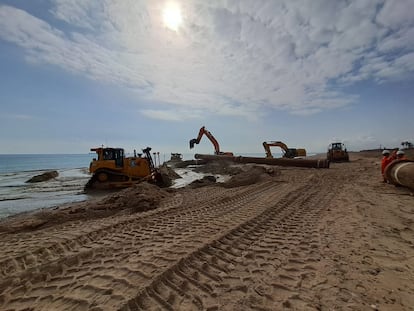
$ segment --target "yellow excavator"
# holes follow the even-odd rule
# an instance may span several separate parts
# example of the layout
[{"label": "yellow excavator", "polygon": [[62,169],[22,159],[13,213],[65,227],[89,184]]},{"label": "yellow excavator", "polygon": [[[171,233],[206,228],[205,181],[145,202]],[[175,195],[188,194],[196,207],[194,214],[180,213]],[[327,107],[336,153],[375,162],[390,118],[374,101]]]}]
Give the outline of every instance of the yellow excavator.
[{"label": "yellow excavator", "polygon": [[146,181],[161,185],[162,183],[162,177],[159,171],[155,167],[150,153],[151,149],[150,146],[142,150],[144,154],[137,154],[134,149],[134,157],[125,157],[124,149],[120,148],[107,148],[101,147],[99,148],[92,148],[91,151],[97,152],[97,158],[94,158],[90,164],[89,171],[92,175],[92,176],[85,186],[85,190],[98,189],[124,188],[143,181]]},{"label": "yellow excavator", "polygon": [[218,142],[215,138],[205,127],[206,126],[202,126],[199,131],[197,138],[193,139],[190,140],[190,149],[192,149],[193,148],[195,144],[199,144],[203,135],[207,136],[207,137],[212,143],[214,147],[215,151],[215,155],[220,155],[233,156],[233,153],[231,152],[224,152],[220,151],[219,143]]},{"label": "yellow excavator", "polygon": [[306,156],[306,150],[302,148],[288,148],[288,146],[284,143],[280,141],[270,141],[268,142],[263,142],[263,146],[265,150],[266,156],[266,158],[273,158],[273,156],[271,152],[270,147],[276,146],[281,148],[283,152],[283,157],[286,158],[292,158]]}]

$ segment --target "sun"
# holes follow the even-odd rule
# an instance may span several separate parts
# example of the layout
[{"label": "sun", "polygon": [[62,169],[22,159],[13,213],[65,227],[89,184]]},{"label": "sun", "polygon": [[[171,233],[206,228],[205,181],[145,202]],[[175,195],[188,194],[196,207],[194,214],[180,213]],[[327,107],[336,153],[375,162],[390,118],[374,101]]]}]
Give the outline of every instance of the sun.
[{"label": "sun", "polygon": [[173,2],[168,2],[165,6],[163,10],[163,21],[166,27],[174,31],[178,31],[178,29],[182,22],[182,19],[181,10],[177,3]]}]

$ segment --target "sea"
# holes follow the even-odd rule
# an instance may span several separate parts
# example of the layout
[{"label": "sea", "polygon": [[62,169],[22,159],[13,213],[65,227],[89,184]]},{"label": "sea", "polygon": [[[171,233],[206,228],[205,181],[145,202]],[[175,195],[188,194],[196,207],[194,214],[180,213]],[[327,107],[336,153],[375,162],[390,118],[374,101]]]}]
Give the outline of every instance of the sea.
[{"label": "sea", "polygon": [[[90,177],[88,170],[89,165],[91,161],[96,155],[94,152],[89,154],[0,154],[0,219],[20,213],[27,212],[44,208],[51,208],[68,203],[79,202],[90,199],[91,195],[84,193],[84,187]],[[203,177],[203,174],[195,172],[190,168],[178,169],[176,171],[182,178],[174,181],[173,188],[177,188],[182,187],[195,180]],[[26,183],[30,178],[55,169],[58,173],[57,177],[44,182],[32,183]],[[170,154],[159,154],[154,160],[156,166],[161,164],[170,159]],[[183,160],[192,160],[195,154],[189,154],[183,153]],[[245,156],[263,156],[263,154],[239,154]],[[227,176],[217,176],[219,182],[224,180]],[[126,156],[132,156],[127,153]]]},{"label": "sea", "polygon": [[[68,203],[79,202],[87,200],[92,197],[84,192],[84,187],[91,176],[88,171],[89,165],[91,161],[96,155],[94,152],[89,154],[0,154],[0,219],[20,213],[27,212],[44,208],[51,208]],[[172,187],[177,188],[182,187],[196,179],[202,178],[203,174],[192,172],[191,169],[178,169],[180,174],[183,178],[175,182]],[[32,183],[26,183],[30,178],[55,169],[58,173],[57,177],[44,182]],[[154,161],[157,166],[170,159],[170,154],[159,154]],[[183,154],[183,160],[189,160],[193,158],[194,154]],[[126,156],[132,156],[132,154],[126,154]]]},{"label": "sea", "polygon": [[[48,208],[60,205],[66,203],[83,201],[89,198],[83,191],[84,186],[90,177],[88,171],[89,163],[96,154],[4,154],[0,156],[0,218],[2,218],[19,213],[30,211],[42,208]],[[59,175],[55,178],[44,182],[32,183],[25,182],[35,176],[55,169]]]}]

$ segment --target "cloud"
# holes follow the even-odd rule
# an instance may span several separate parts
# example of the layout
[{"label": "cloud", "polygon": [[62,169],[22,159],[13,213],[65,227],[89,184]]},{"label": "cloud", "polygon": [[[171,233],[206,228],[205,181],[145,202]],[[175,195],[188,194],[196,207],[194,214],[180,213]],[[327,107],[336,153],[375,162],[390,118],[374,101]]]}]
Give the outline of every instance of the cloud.
[{"label": "cloud", "polygon": [[413,10],[414,12],[414,2],[410,0],[388,0],[384,2],[383,6],[380,11],[376,17],[376,21],[382,25],[386,27],[394,30],[398,30],[402,27],[408,27],[413,25],[414,21],[412,15]]},{"label": "cloud", "polygon": [[140,112],[144,115],[151,118],[170,121],[181,121],[186,119],[190,119],[196,117],[195,114],[190,114],[182,112],[184,111],[170,110],[162,110],[148,109],[144,109]]},{"label": "cloud", "polygon": [[0,119],[12,121],[27,121],[37,119],[35,116],[26,114],[10,113],[3,113],[0,115]]},{"label": "cloud", "polygon": [[[411,15],[413,2],[409,0],[334,1],[326,0],[304,1],[193,1],[180,3],[184,22],[177,32],[169,30],[162,22],[163,1],[114,1],[54,0],[49,10],[50,16],[43,20],[25,11],[10,6],[0,5],[0,38],[24,48],[28,62],[57,65],[69,71],[97,80],[116,84],[136,91],[139,98],[172,105],[174,109],[141,109],[145,116],[167,120],[179,120],[187,118],[199,118],[206,114],[228,115],[246,118],[261,115],[266,109],[278,109],[301,115],[306,115],[353,104],[358,100],[357,96],[341,93],[341,87],[366,79],[373,79],[378,82],[403,78],[413,73],[414,29]],[[191,114],[186,111],[198,111]]]}]

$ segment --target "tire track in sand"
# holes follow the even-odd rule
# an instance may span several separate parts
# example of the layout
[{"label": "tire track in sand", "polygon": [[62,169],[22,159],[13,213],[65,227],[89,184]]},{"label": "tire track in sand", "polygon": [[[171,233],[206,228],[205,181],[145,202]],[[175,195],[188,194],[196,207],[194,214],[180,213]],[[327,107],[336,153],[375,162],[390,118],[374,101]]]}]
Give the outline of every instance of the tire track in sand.
[{"label": "tire track in sand", "polygon": [[218,239],[201,247],[163,273],[147,286],[140,289],[135,297],[123,306],[122,310],[218,310],[223,304],[229,309],[246,309],[271,310],[284,307],[302,309],[319,307],[312,295],[305,294],[318,285],[318,280],[314,280],[316,269],[313,265],[320,260],[318,221],[320,213],[340,189],[330,180],[315,179],[312,187],[305,185],[295,191],[290,192],[280,201],[275,204],[279,195],[270,191],[263,194],[262,200],[257,202],[260,213],[255,217],[241,224]]},{"label": "tire track in sand", "polygon": [[218,199],[208,202],[203,199],[200,203],[196,198],[181,205],[171,213],[169,209],[152,213],[145,217],[115,223],[112,227],[99,229],[97,235],[86,241],[75,245],[74,250],[64,251],[58,259],[46,258],[35,266],[10,272],[0,285],[0,305],[12,309],[29,305],[36,309],[49,308],[69,308],[84,309],[99,308],[110,309],[117,308],[136,295],[136,288],[151,284],[158,277],[206,243],[205,237],[215,240],[247,219],[253,218],[265,207],[262,203],[258,210],[255,203],[268,192],[280,193],[291,191],[287,185],[280,187],[271,182],[228,190],[212,188],[207,196],[211,198],[218,191]]},{"label": "tire track in sand", "polygon": [[[137,221],[142,221],[146,218],[155,217],[169,212],[173,218],[177,208],[183,209],[191,207],[191,203],[183,206],[183,199],[182,195],[177,195],[172,198],[164,201],[158,209],[144,213],[128,215],[122,215],[115,218],[109,217],[102,219],[87,221],[87,225],[82,221],[77,221],[52,228],[44,230],[40,230],[35,233],[27,233],[19,234],[10,238],[10,234],[0,237],[0,276],[5,277],[38,265],[70,255],[72,256],[80,248],[95,241],[105,239],[107,235],[118,230],[129,223],[133,223]],[[229,195],[221,188],[217,188],[214,192],[215,197],[212,201],[219,200],[223,197]],[[201,192],[201,199],[209,195]],[[207,203],[200,203],[200,208]]]}]

